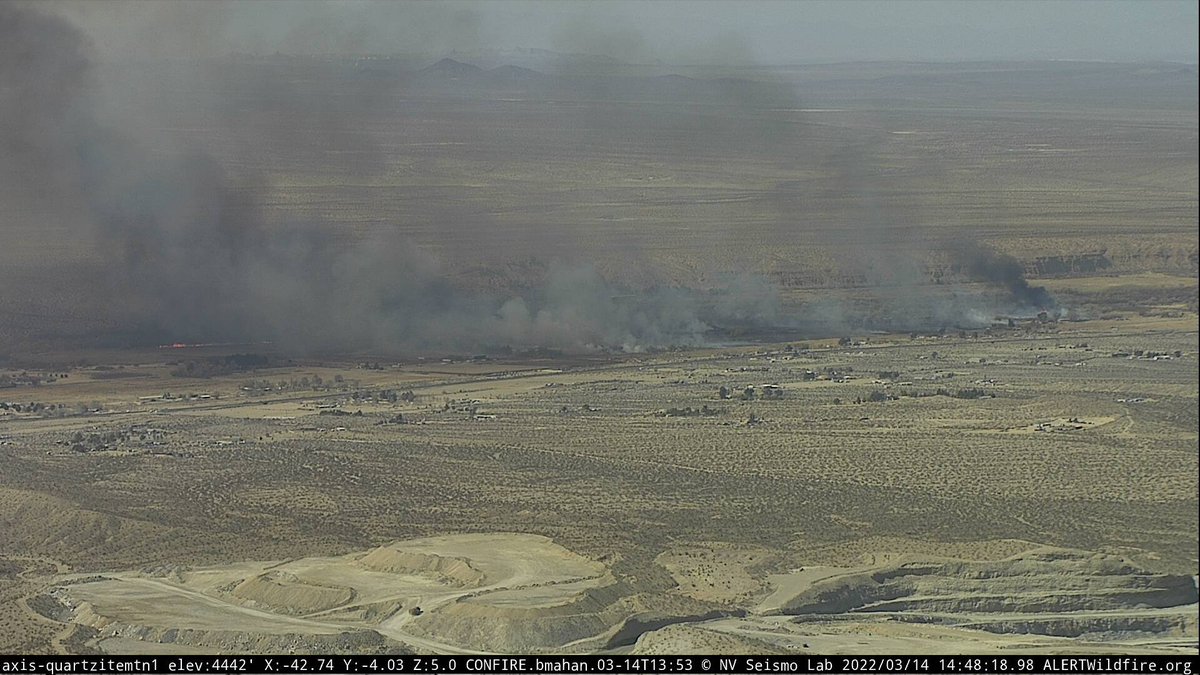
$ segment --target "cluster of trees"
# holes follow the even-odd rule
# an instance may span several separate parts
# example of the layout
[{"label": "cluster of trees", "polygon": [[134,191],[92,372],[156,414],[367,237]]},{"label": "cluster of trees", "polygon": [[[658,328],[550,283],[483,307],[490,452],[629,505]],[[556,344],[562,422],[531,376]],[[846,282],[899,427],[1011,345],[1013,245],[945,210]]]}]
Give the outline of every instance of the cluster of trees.
[{"label": "cluster of trees", "polygon": [[306,376],[273,382],[266,379],[257,379],[246,381],[242,386],[242,390],[252,395],[259,395],[275,391],[316,391],[320,392],[341,391],[350,392],[350,397],[355,403],[365,402],[412,403],[418,398],[412,390],[381,389],[377,390],[360,389],[360,380],[346,380],[340,373],[331,380],[327,380],[316,374]]},{"label": "cluster of trees", "polygon": [[[977,399],[987,397],[994,397],[993,393],[981,388],[968,388],[953,390],[939,388],[934,392],[920,391],[902,388],[891,393],[880,390],[874,390],[865,397],[858,397],[853,401],[857,404],[882,402],[892,400],[898,400],[902,397],[913,397],[917,398],[933,396],[943,396],[961,399]],[[835,403],[841,403],[840,399],[835,399]]]},{"label": "cluster of trees", "polygon": [[855,402],[856,404],[860,404],[869,402],[874,403],[882,402],[892,400],[898,400],[898,396],[890,394],[880,390],[874,390],[866,397],[856,397]]},{"label": "cluster of trees", "polygon": [[64,444],[69,444],[73,452],[84,453],[113,449],[136,438],[142,442],[161,441],[163,437],[162,431],[129,428],[105,432],[99,432],[85,433],[77,430]]},{"label": "cluster of trees", "polygon": [[272,363],[267,356],[258,354],[232,354],[221,356],[214,356],[196,360],[191,360],[177,364],[176,368],[171,371],[172,375],[178,377],[203,378],[226,375],[267,367]]},{"label": "cluster of trees", "polygon": [[29,373],[27,370],[17,374],[0,374],[0,388],[13,388],[19,386],[36,386],[40,385],[44,382],[51,382],[57,379],[61,379],[69,377],[67,373]]},{"label": "cluster of trees", "polygon": [[31,402],[27,403],[7,402],[0,402],[0,409],[19,413],[38,414],[44,417],[63,417],[73,414],[85,414],[89,412],[98,412],[104,408],[100,402],[81,403],[69,405],[65,403],[53,403]]},{"label": "cluster of trees", "polygon": [[356,390],[351,394],[351,398],[355,401],[371,401],[386,402],[394,404],[400,402],[411,403],[415,401],[417,397],[413,391],[409,390],[401,392],[391,389],[382,389],[377,391],[360,391]]},{"label": "cluster of trees", "polygon": [[267,379],[255,379],[246,381],[242,387],[243,391],[254,393],[262,393],[274,391],[294,390],[331,391],[346,391],[355,390],[359,387],[360,381],[356,379],[347,381],[341,374],[336,374],[332,380],[327,380],[316,374],[315,374],[273,382]]},{"label": "cluster of trees", "polygon": [[19,413],[24,412],[33,413],[37,413],[46,409],[48,405],[38,402],[30,402],[26,404],[16,403],[0,402],[0,410],[11,410]]}]

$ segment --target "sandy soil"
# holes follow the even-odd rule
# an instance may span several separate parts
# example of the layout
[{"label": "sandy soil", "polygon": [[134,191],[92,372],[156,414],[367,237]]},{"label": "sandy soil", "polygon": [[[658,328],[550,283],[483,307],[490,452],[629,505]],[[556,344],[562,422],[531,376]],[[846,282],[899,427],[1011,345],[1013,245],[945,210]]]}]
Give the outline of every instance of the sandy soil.
[{"label": "sandy soil", "polygon": [[202,634],[288,635],[334,635],[353,627],[371,628],[387,638],[425,650],[454,652],[466,648],[406,632],[406,626],[421,616],[460,599],[509,608],[546,608],[569,602],[598,585],[614,583],[602,564],[587,560],[541,536],[499,533],[418,539],[339,557],[242,563],[210,568],[165,567],[148,570],[62,577],[49,595],[70,611],[70,621],[101,631],[93,643],[101,649],[124,650],[132,646],[130,634],[145,636],[137,649],[143,653],[162,641],[170,649],[178,631]]},{"label": "sandy soil", "polygon": [[[771,573],[787,557],[778,552],[717,542],[673,549],[659,558],[680,582],[671,594],[706,597],[709,605],[656,601],[606,568],[540,536],[496,533],[423,538],[338,557],[243,563],[207,568],[168,567],[101,574],[60,573],[50,589],[29,602],[44,617],[93,630],[86,643],[101,650],[170,653],[189,648],[228,649],[248,641],[263,645],[320,640],[355,629],[382,647],[444,653],[601,650],[641,653],[761,653],[792,651],[822,654],[1125,651],[1150,653],[1195,651],[1197,591],[1194,577],[1147,572],[1121,556],[1039,546],[996,560],[973,560],[877,550],[859,567],[812,565]],[[700,579],[733,580],[726,593],[700,587]]]},{"label": "sandy soil", "polygon": [[[381,370],[309,365],[196,382],[130,363],[151,376],[92,381],[76,370],[44,391],[69,406],[63,417],[9,411],[0,423],[0,619],[6,650],[76,651],[117,639],[230,651],[359,649],[463,652],[614,651],[661,648],[679,636],[695,649],[813,649],[956,649],[942,633],[926,646],[923,630],[1050,649],[1090,650],[1115,641],[1135,648],[1172,648],[1194,637],[1193,604],[1178,580],[1196,575],[1196,335],[1177,318],[1127,316],[1123,319],[1002,328],[972,335],[858,335],[852,344],[732,346],[497,370],[401,363]],[[246,380],[300,381],[318,367],[324,382],[342,375],[340,391],[243,391]],[[719,392],[770,383],[785,391],[780,400],[721,398]],[[77,406],[108,382],[119,406],[80,414]],[[1013,562],[1046,546],[1089,553],[1056,561]],[[413,399],[384,404],[377,394],[412,390]],[[177,397],[185,387],[214,397]],[[12,400],[42,395],[30,386]],[[763,631],[796,633],[770,641]]]}]

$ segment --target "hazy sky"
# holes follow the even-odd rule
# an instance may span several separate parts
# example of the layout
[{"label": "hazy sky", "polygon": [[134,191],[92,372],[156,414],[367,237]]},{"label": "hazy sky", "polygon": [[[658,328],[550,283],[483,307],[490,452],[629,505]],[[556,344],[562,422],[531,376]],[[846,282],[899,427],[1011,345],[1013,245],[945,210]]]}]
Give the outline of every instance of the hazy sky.
[{"label": "hazy sky", "polygon": [[871,0],[683,1],[576,0],[408,1],[394,0],[71,0],[36,4],[68,14],[87,29],[105,55],[211,55],[235,51],[262,53],[425,53],[440,56],[456,50],[535,48],[606,55],[637,62],[700,63],[738,62],[783,63],[838,60],[958,60],[1005,59],[1162,60],[1197,62],[1198,3],[1194,0],[875,1]]}]

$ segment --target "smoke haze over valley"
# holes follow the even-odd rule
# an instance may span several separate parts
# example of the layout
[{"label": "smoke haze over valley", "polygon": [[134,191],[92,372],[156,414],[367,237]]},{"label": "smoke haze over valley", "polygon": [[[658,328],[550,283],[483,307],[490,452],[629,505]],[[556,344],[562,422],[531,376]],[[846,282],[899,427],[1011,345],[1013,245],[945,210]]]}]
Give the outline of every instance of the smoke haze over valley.
[{"label": "smoke haze over valley", "polygon": [[[689,62],[739,65],[735,70],[635,66],[605,57],[531,50],[505,52],[537,69],[500,62],[506,53],[477,50],[474,61],[427,57],[233,56],[253,26],[273,26],[262,46],[293,45],[311,24],[376,45],[361,32],[364,15],[435,25],[436,41],[403,43],[402,53],[462,42],[484,23],[479,5],[382,4],[358,15],[341,5],[303,4],[251,18],[240,3],[6,3],[0,6],[0,78],[6,239],[26,243],[9,249],[4,273],[8,287],[44,289],[5,297],[3,309],[22,323],[24,339],[75,339],[59,323],[77,317],[81,343],[274,342],[299,351],[391,351],[498,347],[631,351],[704,342],[765,330],[787,330],[800,337],[858,330],[928,330],[986,326],[996,314],[1028,316],[1057,306],[1048,292],[1024,280],[1024,265],[927,204],[912,203],[892,177],[944,171],[934,156],[897,172],[888,168],[893,113],[823,109],[842,84],[813,72],[750,68],[749,53],[718,40],[711,54],[693,54]],[[567,17],[555,30],[573,32],[570,44],[648,45],[654,37],[617,20],[590,25]],[[861,287],[874,303],[847,303],[835,295],[795,301],[788,288]],[[1068,82],[1102,75],[1079,65],[1057,76]],[[1007,69],[983,65],[978,76],[1004,85]],[[176,57],[159,53],[170,38],[186,34]],[[921,88],[921,80],[897,73],[896,82]],[[113,22],[129,18],[126,35]]]}]

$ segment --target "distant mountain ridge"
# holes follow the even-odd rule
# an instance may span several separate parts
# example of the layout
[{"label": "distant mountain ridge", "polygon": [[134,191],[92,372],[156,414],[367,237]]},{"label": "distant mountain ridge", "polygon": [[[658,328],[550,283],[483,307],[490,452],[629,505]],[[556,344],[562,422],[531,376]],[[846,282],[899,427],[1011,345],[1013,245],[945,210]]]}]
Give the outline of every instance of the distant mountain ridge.
[{"label": "distant mountain ridge", "polygon": [[648,100],[665,100],[730,103],[751,101],[762,102],[776,99],[787,102],[787,95],[771,84],[753,80],[727,77],[713,78],[696,78],[675,73],[657,74],[546,73],[514,64],[503,64],[487,69],[474,64],[447,57],[416,70],[405,69],[395,64],[389,67],[377,61],[369,68],[360,68],[360,72],[398,78],[417,90],[424,89],[458,95],[488,95],[489,91],[539,96],[551,96],[571,99]]},{"label": "distant mountain ridge", "polygon": [[479,74],[485,72],[483,68],[447,57],[433,64],[422,69],[418,72],[425,74],[432,74],[443,75],[453,77],[467,77]]}]

